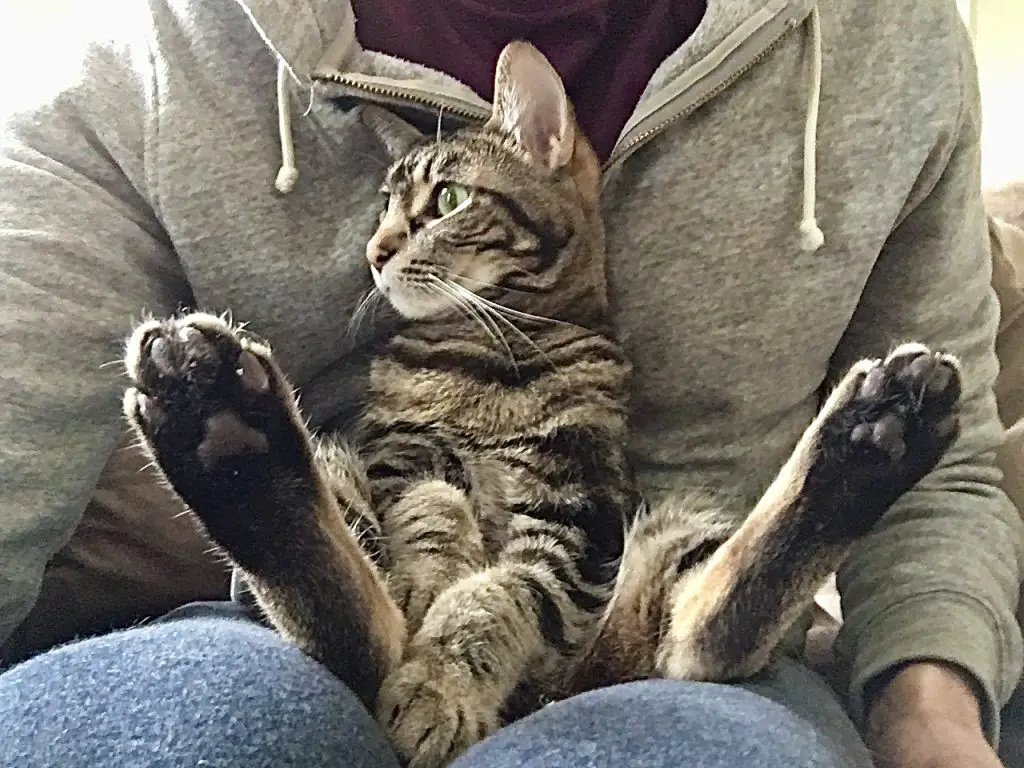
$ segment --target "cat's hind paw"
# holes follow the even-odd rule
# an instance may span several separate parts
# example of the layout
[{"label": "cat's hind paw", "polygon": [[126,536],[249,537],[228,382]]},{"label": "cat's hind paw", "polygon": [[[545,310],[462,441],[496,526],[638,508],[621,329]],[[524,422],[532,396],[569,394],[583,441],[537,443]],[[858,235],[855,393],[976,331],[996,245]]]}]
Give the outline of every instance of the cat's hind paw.
[{"label": "cat's hind paw", "polygon": [[[851,500],[850,509],[875,510],[879,516],[898,496],[912,488],[934,468],[957,437],[959,426],[957,411],[962,391],[960,367],[956,358],[916,343],[900,345],[885,360],[863,361],[853,367],[827,402],[816,422],[817,453],[809,464],[804,493],[819,491],[830,484],[832,494],[840,487]],[[858,528],[873,525],[874,519],[846,520]],[[871,499],[878,499],[876,504],[865,503]],[[846,532],[859,535],[863,530]]]},{"label": "cat's hind paw", "polygon": [[147,322],[136,329],[126,345],[125,364],[132,385],[125,392],[122,410],[171,486],[204,523],[213,537],[230,550],[232,535],[241,528],[259,524],[259,513],[294,503],[295,498],[279,499],[282,491],[294,496],[313,493],[312,451],[289,386],[266,346],[220,318],[209,314],[195,313],[176,318]]}]

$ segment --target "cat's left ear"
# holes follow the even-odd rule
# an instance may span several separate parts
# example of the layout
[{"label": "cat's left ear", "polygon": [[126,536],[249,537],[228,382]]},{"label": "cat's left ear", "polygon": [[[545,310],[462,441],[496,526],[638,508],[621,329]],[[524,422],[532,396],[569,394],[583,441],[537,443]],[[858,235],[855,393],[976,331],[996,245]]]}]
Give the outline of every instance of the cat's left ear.
[{"label": "cat's left ear", "polygon": [[403,120],[393,113],[383,108],[368,104],[361,108],[361,120],[370,128],[382,145],[393,162],[410,151],[413,147],[426,141],[427,137],[410,124]]},{"label": "cat's left ear", "polygon": [[528,42],[516,41],[506,46],[500,55],[496,69],[493,110],[489,125],[511,134],[535,163],[546,170],[553,171],[568,164],[574,154],[575,126],[570,103],[561,78],[545,56]]}]

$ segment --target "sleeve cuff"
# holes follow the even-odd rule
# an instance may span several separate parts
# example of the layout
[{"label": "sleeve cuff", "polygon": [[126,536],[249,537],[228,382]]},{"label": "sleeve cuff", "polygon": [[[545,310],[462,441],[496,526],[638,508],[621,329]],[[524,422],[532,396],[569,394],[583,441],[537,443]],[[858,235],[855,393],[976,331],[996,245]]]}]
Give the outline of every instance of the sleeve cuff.
[{"label": "sleeve cuff", "polygon": [[998,744],[1000,708],[1012,693],[1016,682],[1007,672],[1000,625],[993,613],[973,597],[955,592],[932,592],[897,603],[859,627],[849,627],[851,648],[849,687],[850,711],[861,728],[865,721],[865,689],[877,677],[904,663],[916,661],[941,661],[958,666],[973,678],[981,695],[982,722],[991,744]]}]

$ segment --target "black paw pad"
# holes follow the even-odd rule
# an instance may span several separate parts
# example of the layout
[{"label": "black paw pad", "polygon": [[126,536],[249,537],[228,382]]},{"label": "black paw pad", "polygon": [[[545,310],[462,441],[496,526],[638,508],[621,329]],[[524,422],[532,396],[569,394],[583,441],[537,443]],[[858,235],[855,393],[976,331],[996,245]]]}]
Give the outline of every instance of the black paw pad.
[{"label": "black paw pad", "polygon": [[863,361],[854,366],[830,398],[820,418],[813,455],[801,483],[803,503],[800,508],[806,524],[799,529],[811,532],[814,542],[805,546],[847,545],[867,533],[894,503],[933,470],[959,433],[957,412],[962,390],[960,367],[954,358],[915,344],[898,347],[885,361]]},{"label": "black paw pad", "polygon": [[283,450],[304,455],[304,435],[295,424],[290,391],[270,361],[269,349],[238,332],[220,318],[199,314],[143,325],[131,337],[126,352],[126,366],[133,385],[125,394],[125,413],[144,437],[161,468],[173,483],[191,484],[196,476],[213,472],[221,467],[230,477],[238,477],[243,468],[237,462]]},{"label": "black paw pad", "polygon": [[851,430],[850,439],[855,445],[870,446],[888,455],[891,460],[896,461],[902,458],[906,452],[906,445],[904,441],[905,420],[895,413],[886,413],[873,423],[866,423],[858,424]]},{"label": "black paw pad", "polygon": [[898,347],[886,360],[869,364],[848,402],[842,405],[827,419],[823,433],[822,448],[825,455],[846,464],[845,480],[888,483],[904,489],[917,482],[936,465],[957,435],[958,428],[957,407],[963,390],[958,362],[950,355],[934,352],[918,343]]},{"label": "black paw pad", "polygon": [[296,530],[296,521],[314,509],[318,490],[309,437],[298,416],[290,387],[271,359],[269,349],[217,317],[197,314],[143,325],[131,336],[124,361],[133,385],[125,392],[124,411],[166,479],[202,522],[213,539],[225,549],[236,563],[250,569],[260,567],[269,555],[268,544]]}]

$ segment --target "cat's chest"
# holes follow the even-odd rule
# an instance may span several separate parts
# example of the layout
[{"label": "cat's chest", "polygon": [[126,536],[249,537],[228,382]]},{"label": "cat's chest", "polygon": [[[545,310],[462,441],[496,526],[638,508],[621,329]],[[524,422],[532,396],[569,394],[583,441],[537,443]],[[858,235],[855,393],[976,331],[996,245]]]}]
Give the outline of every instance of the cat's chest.
[{"label": "cat's chest", "polygon": [[475,447],[511,440],[518,436],[524,438],[542,432],[548,410],[546,394],[540,386],[507,386],[494,382],[475,380],[470,374],[439,368],[410,368],[390,358],[378,358],[371,363],[366,418],[370,421],[385,423],[396,420],[418,425],[436,435],[439,443],[469,459]]}]

